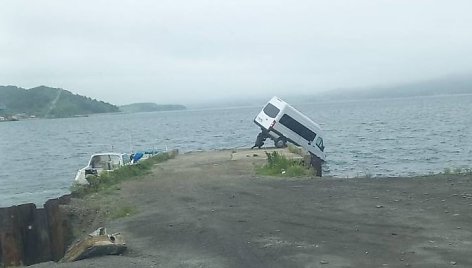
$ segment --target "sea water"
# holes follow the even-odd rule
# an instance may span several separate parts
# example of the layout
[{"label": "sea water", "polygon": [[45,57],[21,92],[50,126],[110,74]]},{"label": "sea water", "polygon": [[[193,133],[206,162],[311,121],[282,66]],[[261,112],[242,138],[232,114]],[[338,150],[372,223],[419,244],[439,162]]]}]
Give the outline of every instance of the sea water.
[{"label": "sea water", "polygon": [[[68,192],[78,169],[86,165],[91,154],[99,152],[129,152],[147,149],[178,149],[182,152],[252,147],[259,129],[252,121],[261,108],[261,106],[223,108],[128,114],[109,114],[63,119],[39,119],[0,123],[0,207],[30,202],[42,205],[47,199],[57,197]],[[324,167],[324,175],[339,177],[371,176],[382,177],[424,175],[441,172],[446,168],[472,168],[472,95],[420,97],[407,98],[347,101],[316,102],[299,104],[290,103],[296,108],[321,125],[324,130],[327,161]],[[273,146],[269,139],[265,145]]]}]

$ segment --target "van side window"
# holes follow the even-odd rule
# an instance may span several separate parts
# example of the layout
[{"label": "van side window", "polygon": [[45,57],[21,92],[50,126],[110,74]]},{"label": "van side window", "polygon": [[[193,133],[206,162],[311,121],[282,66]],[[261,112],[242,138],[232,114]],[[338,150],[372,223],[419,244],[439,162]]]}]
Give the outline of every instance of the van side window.
[{"label": "van side window", "polygon": [[279,109],[270,103],[268,103],[264,108],[263,110],[265,114],[271,118],[275,118],[278,114],[280,111]]},{"label": "van side window", "polygon": [[286,114],[284,114],[279,121],[280,123],[286,127],[299,135],[308,141],[312,141],[315,139],[316,133],[315,133],[294,119],[290,116]]},{"label": "van side window", "polygon": [[318,148],[322,151],[324,151],[324,147],[323,140],[321,137],[318,137],[316,141],[316,144]]}]

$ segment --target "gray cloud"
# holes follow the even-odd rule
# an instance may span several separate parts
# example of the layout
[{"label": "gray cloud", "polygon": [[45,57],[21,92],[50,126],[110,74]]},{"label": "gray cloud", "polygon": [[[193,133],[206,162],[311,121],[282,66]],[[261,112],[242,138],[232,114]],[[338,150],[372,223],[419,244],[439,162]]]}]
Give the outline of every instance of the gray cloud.
[{"label": "gray cloud", "polygon": [[472,1],[399,0],[315,1],[246,0],[238,1],[193,1],[189,0],[165,1],[119,1],[7,0],[0,3],[0,84],[10,84],[26,87],[45,85],[65,88],[77,93],[119,104],[142,101],[186,103],[228,96],[270,96],[275,94],[312,93],[338,88],[404,82],[472,71],[472,16],[468,15],[472,7]]}]

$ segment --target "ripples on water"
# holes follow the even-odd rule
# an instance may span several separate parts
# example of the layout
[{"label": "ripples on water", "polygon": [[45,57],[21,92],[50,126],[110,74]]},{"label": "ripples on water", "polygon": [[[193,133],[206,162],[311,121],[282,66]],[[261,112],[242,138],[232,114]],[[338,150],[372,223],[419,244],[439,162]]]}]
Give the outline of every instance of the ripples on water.
[{"label": "ripples on water", "polygon": [[[129,151],[152,148],[178,148],[181,152],[230,148],[251,147],[259,130],[252,120],[262,107],[239,107],[235,108],[129,114],[111,114],[69,119],[30,120],[0,123],[0,207],[27,202],[42,204],[45,200],[67,193],[77,170],[86,164],[91,154],[106,151]],[[381,176],[408,176],[441,172],[445,168],[472,167],[472,95],[376,100],[370,100],[301,104],[291,103],[298,109],[320,124],[326,132],[325,144],[328,158],[324,173],[339,177],[350,177],[366,175]]]}]

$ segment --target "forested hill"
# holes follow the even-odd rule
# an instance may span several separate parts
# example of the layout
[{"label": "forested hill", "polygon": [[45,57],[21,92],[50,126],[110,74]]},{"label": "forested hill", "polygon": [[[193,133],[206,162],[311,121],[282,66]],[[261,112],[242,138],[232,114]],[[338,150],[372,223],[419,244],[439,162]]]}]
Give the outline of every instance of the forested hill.
[{"label": "forested hill", "polygon": [[29,89],[20,88],[15,86],[0,86],[0,115],[15,115],[32,116],[50,118],[68,117],[98,113],[119,112],[119,108],[114,105],[72,93],[66,90],[57,88],[53,88],[42,86]]},{"label": "forested hill", "polygon": [[120,110],[124,112],[130,113],[139,112],[145,112],[164,111],[180,110],[184,110],[187,108],[186,107],[182,105],[172,104],[167,104],[145,103],[135,103],[133,104],[132,104],[120,106]]}]

